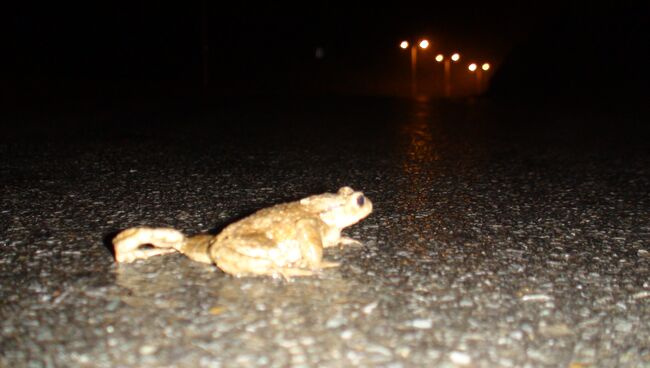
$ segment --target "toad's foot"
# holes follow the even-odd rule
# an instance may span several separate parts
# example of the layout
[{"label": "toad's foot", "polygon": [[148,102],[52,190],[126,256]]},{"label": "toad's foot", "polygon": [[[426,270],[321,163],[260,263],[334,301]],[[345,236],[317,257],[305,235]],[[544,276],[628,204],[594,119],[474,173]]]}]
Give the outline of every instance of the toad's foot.
[{"label": "toad's foot", "polygon": [[236,277],[251,276],[264,276],[281,277],[288,281],[293,277],[310,276],[322,269],[327,268],[336,267],[340,264],[333,262],[322,261],[317,264],[306,267],[300,263],[292,264],[278,264],[269,258],[256,257],[244,254],[227,246],[215,247],[211,250],[212,258],[221,270]]},{"label": "toad's foot", "polygon": [[318,269],[332,268],[341,266],[340,265],[340,263],[336,262],[322,261],[321,262],[318,267],[320,268]]},{"label": "toad's foot", "polygon": [[286,281],[291,281],[293,277],[310,276],[314,275],[314,273],[326,268],[340,267],[340,264],[336,262],[330,262],[322,261],[318,267],[319,268],[310,269],[290,267],[273,267],[270,275],[275,277],[279,275]]},{"label": "toad's foot", "polygon": [[319,265],[313,269],[295,268],[290,267],[276,268],[274,269],[287,281],[291,281],[291,276],[310,276],[317,272],[327,268],[339,267],[340,263],[337,262],[321,261]]},{"label": "toad's foot", "polygon": [[[185,241],[185,236],[180,232],[174,229],[168,228],[155,228],[137,227],[124,230],[117,235],[113,240],[116,262],[132,262],[138,259],[145,259],[153,256],[175,252],[182,246]],[[143,245],[150,245],[154,248],[144,248]]]},{"label": "toad's foot", "polygon": [[[265,275],[275,277],[282,277],[286,281],[291,281],[293,277],[298,277],[311,276],[325,268],[331,268],[340,266],[340,264],[336,262],[322,262],[318,268],[310,269],[295,267],[288,267],[271,266],[267,269],[263,271],[257,270],[255,272],[239,273],[234,275],[238,277],[250,275]],[[221,269],[225,271],[226,267]]]},{"label": "toad's foot", "polygon": [[341,237],[338,244],[341,246],[361,246],[362,244],[363,243],[355,239],[348,237],[344,236],[342,237]]}]

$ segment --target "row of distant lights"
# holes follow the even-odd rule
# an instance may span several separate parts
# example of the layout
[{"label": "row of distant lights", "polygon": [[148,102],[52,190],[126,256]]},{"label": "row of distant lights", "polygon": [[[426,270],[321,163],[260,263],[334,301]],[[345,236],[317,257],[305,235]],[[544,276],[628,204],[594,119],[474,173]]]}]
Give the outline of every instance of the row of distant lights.
[{"label": "row of distant lights", "polygon": [[[418,45],[422,49],[427,49],[429,46],[429,40],[421,40]],[[478,69],[478,64],[474,63],[469,64],[468,69],[473,72]],[[450,56],[452,61],[457,62],[460,58],[459,53],[455,53]],[[409,41],[402,41],[399,46],[403,49],[409,48]],[[441,62],[444,60],[444,56],[442,54],[438,54],[434,57],[437,62]],[[483,63],[481,67],[482,70],[486,71],[490,69],[490,63]]]}]

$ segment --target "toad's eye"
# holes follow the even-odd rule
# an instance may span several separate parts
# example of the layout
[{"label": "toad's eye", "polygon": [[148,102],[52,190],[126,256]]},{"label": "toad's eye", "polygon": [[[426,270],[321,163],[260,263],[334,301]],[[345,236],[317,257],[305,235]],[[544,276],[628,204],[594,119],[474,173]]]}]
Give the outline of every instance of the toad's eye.
[{"label": "toad's eye", "polygon": [[359,195],[356,200],[358,206],[361,207],[365,204],[365,197],[363,195]]}]

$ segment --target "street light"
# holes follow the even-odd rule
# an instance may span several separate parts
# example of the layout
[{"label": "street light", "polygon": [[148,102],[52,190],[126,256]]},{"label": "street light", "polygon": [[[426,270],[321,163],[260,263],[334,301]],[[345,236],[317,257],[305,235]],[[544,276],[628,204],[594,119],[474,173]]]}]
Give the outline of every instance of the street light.
[{"label": "street light", "polygon": [[468,65],[468,70],[476,75],[476,93],[479,94],[482,90],[482,86],[483,72],[485,72],[489,70],[491,66],[488,62],[484,62],[479,69],[477,63],[472,63]]},{"label": "street light", "polygon": [[451,71],[451,64],[456,62],[460,60],[460,54],[456,52],[451,55],[451,56],[447,58],[442,54],[436,55],[435,60],[436,62],[440,63],[442,62],[444,66],[444,84],[445,96],[448,97],[451,95],[451,85],[450,81]]},{"label": "street light", "polygon": [[418,47],[423,50],[427,49],[431,43],[426,39],[420,39],[417,43],[417,47],[415,44],[411,44],[405,40],[400,43],[400,48],[407,49],[411,45],[411,82],[412,96],[416,97],[417,93],[417,82],[416,78],[417,62],[417,51]]}]

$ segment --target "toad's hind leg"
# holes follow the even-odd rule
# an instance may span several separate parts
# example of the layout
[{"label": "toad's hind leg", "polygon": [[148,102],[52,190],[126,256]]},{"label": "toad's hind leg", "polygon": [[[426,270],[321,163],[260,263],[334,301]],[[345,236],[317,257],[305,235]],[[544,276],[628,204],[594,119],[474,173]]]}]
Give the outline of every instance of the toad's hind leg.
[{"label": "toad's hind leg", "polygon": [[292,277],[309,276],[314,273],[310,270],[285,266],[279,266],[269,259],[253,257],[240,253],[235,250],[225,246],[211,249],[211,253],[216,265],[224,272],[237,277],[259,275],[276,277],[280,276],[289,281]]},{"label": "toad's hind leg", "polygon": [[238,237],[229,237],[226,244],[214,244],[210,249],[210,257],[221,270],[227,273],[238,277],[243,276],[257,275],[280,276],[289,279],[294,276],[308,276],[314,274],[310,270],[292,266],[289,260],[285,259],[282,255],[274,254],[277,250],[274,242],[263,235],[247,235]]},{"label": "toad's hind leg", "polygon": [[[113,240],[116,262],[132,262],[138,259],[145,259],[157,255],[170,253],[178,251],[185,241],[185,236],[180,232],[174,229],[168,228],[157,228],[137,227],[124,230],[114,237]],[[153,248],[144,248],[143,245],[149,245]]]}]

